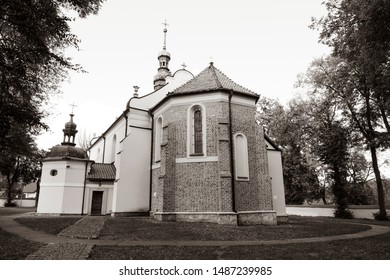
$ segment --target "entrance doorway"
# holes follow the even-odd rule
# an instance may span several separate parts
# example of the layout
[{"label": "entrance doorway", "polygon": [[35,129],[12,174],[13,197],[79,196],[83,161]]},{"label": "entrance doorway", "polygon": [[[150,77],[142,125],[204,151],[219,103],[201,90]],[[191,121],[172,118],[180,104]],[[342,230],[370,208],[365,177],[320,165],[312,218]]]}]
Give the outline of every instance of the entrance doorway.
[{"label": "entrance doorway", "polygon": [[91,211],[91,215],[101,215],[102,213],[103,192],[104,191],[93,191],[92,196],[92,202]]}]

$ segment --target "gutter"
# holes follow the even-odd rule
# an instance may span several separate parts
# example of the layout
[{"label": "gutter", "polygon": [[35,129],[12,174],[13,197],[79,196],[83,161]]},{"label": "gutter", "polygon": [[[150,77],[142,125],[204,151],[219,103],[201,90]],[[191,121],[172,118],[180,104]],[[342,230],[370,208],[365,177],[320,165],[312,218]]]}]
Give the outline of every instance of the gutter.
[{"label": "gutter", "polygon": [[103,135],[102,137],[104,142],[103,146],[103,150],[102,163],[104,163],[105,155],[106,141],[106,137]]},{"label": "gutter", "polygon": [[152,168],[153,162],[153,145],[154,127],[154,117],[153,113],[149,110],[149,114],[152,119],[151,139],[151,145],[150,163],[150,176],[149,197],[149,208],[148,212],[150,213],[151,212],[152,200],[152,192],[153,180],[152,182],[153,176],[153,172]]},{"label": "gutter", "polygon": [[83,192],[82,204],[81,215],[84,215],[84,211],[85,197],[86,185],[87,173],[87,169],[89,161],[86,161],[85,170],[85,175],[84,179]]},{"label": "gutter", "polygon": [[235,212],[237,213],[236,209],[235,192],[235,179],[234,160],[233,151],[234,151],[233,147],[232,122],[232,116],[231,101],[234,93],[233,90],[231,90],[229,96],[229,132],[230,152],[230,163],[231,173],[232,193],[232,206],[233,212]]}]

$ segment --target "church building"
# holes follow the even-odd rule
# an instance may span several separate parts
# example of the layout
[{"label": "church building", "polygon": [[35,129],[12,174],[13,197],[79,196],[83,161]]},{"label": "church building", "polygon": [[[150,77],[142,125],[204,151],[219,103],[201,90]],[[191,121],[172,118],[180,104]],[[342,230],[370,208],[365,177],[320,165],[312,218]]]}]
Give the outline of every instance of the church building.
[{"label": "church building", "polygon": [[265,134],[254,118],[259,95],[231,80],[212,63],[196,76],[184,68],[171,73],[169,66],[171,55],[166,49],[166,38],[167,30],[165,27],[163,49],[158,55],[159,67],[153,81],[155,91],[143,96],[138,95],[138,87],[134,85],[134,93],[117,119],[91,146],[89,158],[81,148],[75,147],[74,138],[77,131],[72,114],[69,122],[65,124],[63,144],[54,146],[43,162],[41,183],[37,214],[77,214],[122,216],[147,214],[160,221],[179,221],[212,222],[223,224],[276,224],[278,218],[286,217],[281,158],[281,151]]}]

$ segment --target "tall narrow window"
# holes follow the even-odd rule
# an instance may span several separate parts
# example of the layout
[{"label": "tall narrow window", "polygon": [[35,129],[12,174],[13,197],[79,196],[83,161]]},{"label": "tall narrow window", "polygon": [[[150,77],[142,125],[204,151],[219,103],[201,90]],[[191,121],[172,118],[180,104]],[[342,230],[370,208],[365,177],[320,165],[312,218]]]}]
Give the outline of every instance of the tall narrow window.
[{"label": "tall narrow window", "polygon": [[245,135],[240,133],[241,134],[236,134],[234,138],[234,142],[235,148],[234,146],[235,156],[235,176],[237,180],[249,180],[249,171],[248,154],[247,139]]},{"label": "tall narrow window", "polygon": [[202,131],[202,113],[200,109],[199,108],[194,111],[194,153],[197,154],[202,154],[203,152],[203,141],[202,136],[203,138]]},{"label": "tall narrow window", "polygon": [[159,162],[161,159],[161,152],[162,134],[162,117],[159,117],[156,123],[155,136],[155,162]]},{"label": "tall narrow window", "polygon": [[188,137],[187,148],[188,148],[187,152],[188,156],[205,156],[206,152],[206,144],[205,146],[206,134],[205,136],[206,131],[205,126],[206,126],[205,117],[205,108],[201,105],[195,105],[190,107],[188,111]]}]

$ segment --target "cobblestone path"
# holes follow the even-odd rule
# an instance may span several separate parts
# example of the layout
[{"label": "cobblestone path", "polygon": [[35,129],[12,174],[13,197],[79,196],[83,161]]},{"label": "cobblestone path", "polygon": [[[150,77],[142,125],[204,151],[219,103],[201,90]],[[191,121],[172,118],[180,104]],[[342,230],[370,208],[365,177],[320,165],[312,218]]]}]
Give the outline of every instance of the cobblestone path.
[{"label": "cobblestone path", "polygon": [[81,219],[74,224],[66,228],[59,233],[58,236],[63,237],[67,237],[81,239],[97,239],[101,230],[102,229],[107,218],[102,216],[86,216]]}]

